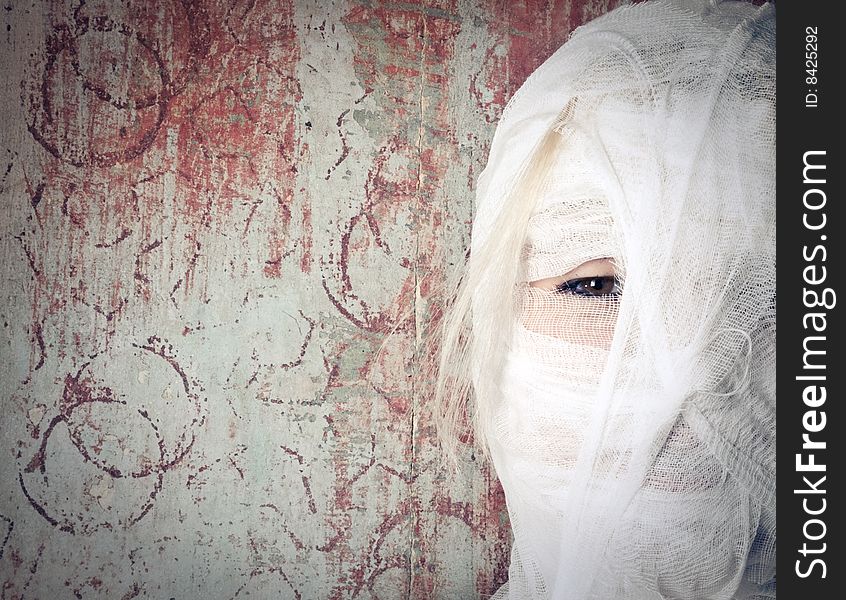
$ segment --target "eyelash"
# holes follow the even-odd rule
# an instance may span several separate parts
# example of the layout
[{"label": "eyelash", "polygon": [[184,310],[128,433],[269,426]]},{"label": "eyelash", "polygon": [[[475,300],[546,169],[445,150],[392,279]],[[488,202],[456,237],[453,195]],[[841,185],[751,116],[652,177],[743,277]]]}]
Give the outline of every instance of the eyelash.
[{"label": "eyelash", "polygon": [[[557,292],[592,298],[596,298],[619,297],[622,293],[622,289],[619,280],[615,277],[609,275],[604,277],[588,277],[575,279],[564,282],[560,284],[555,288]],[[589,287],[597,287],[593,283],[599,283],[600,290],[606,287],[611,283],[611,290],[606,292],[599,292],[589,289]]]}]

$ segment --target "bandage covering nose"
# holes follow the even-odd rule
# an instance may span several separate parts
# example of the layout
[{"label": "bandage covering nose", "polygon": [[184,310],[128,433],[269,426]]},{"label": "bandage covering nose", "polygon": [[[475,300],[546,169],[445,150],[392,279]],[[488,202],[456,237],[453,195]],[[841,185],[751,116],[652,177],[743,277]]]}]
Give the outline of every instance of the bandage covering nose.
[{"label": "bandage covering nose", "polygon": [[[450,365],[449,378],[460,381],[462,364],[473,387],[477,439],[487,447],[505,491],[514,538],[508,582],[494,597],[504,599],[759,599],[775,597],[775,254],[774,148],[775,12],[773,5],[655,0],[620,8],[578,29],[567,43],[532,74],[505,109],[493,140],[487,166],[479,180],[470,260],[447,332],[464,324],[466,334],[447,336],[442,364]],[[613,263],[623,293],[575,293],[572,288],[538,288],[531,282],[564,274],[596,258]]]}]

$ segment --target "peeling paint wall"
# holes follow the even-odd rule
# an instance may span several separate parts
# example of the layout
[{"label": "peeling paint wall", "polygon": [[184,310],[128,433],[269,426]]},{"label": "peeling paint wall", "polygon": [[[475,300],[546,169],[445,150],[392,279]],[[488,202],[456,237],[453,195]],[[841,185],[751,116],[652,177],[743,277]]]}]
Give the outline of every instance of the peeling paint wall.
[{"label": "peeling paint wall", "polygon": [[516,87],[581,23],[610,9],[611,0],[392,3],[376,1],[192,0],[153,1],[5,1],[2,12],[2,127],[0,145],[0,257],[2,264],[0,395],[2,410],[0,480],[0,577],[2,598],[473,598],[488,596],[507,576],[510,537],[502,492],[489,469],[470,458],[459,479],[444,471],[425,408],[426,382],[415,377],[421,331],[449,262],[461,261],[469,236],[475,179],[482,168],[497,118]]}]

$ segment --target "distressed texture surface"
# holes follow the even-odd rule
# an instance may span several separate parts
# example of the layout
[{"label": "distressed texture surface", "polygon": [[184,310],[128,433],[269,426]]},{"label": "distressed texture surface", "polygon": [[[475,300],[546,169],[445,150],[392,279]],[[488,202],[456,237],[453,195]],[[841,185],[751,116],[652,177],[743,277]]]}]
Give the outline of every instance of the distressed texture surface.
[{"label": "distressed texture surface", "polygon": [[444,471],[426,412],[427,382],[416,376],[423,327],[449,263],[460,261],[468,240],[474,187],[498,116],[514,89],[582,22],[609,9],[612,0],[417,3],[242,0],[10,2],[2,10],[2,137],[0,141],[0,193],[2,457],[0,463],[0,580],[3,598],[476,598],[491,593],[507,576],[509,533],[503,497],[490,470],[469,459],[459,479]]}]

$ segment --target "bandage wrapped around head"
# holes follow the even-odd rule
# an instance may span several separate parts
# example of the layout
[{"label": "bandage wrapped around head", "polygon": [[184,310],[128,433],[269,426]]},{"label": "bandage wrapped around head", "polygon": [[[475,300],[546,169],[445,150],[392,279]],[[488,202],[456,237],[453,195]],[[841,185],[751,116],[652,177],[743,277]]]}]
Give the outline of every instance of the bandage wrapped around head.
[{"label": "bandage wrapped around head", "polygon": [[[444,380],[472,382],[477,437],[489,450],[506,495],[514,539],[508,582],[497,598],[685,598],[775,598],[775,328],[775,209],[774,170],[775,12],[771,5],[658,0],[620,8],[581,28],[527,80],[508,105],[497,128],[486,169],[478,181],[478,207],[468,268],[444,337]],[[582,293],[573,287],[540,288],[532,282],[560,276],[599,258],[612,262],[622,293]]]}]

